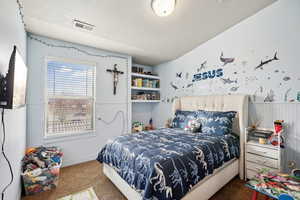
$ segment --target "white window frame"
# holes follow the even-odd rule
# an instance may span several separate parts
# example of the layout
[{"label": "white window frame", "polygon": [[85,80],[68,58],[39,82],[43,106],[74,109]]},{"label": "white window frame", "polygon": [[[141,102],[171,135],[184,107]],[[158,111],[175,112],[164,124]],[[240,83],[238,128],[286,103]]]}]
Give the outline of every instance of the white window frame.
[{"label": "white window frame", "polygon": [[[96,117],[95,113],[96,107],[96,82],[97,78],[96,77],[97,73],[96,72],[97,64],[96,62],[86,61],[79,60],[66,58],[56,57],[49,57],[49,56],[45,58],[45,85],[44,89],[45,93],[44,94],[45,101],[44,110],[45,108],[44,117],[44,133],[43,138],[46,140],[57,139],[72,138],[80,136],[84,136],[88,135],[95,136],[96,129],[95,128]],[[47,131],[48,115],[48,67],[48,63],[51,61],[63,62],[77,65],[86,65],[94,68],[93,73],[94,73],[94,77],[93,100],[93,111],[92,115],[93,119],[92,121],[93,125],[92,130],[86,131],[73,132],[63,133],[57,133],[49,136]],[[70,97],[62,96],[55,96],[60,98],[64,98],[64,97],[68,98]],[[73,97],[71,98],[75,99],[78,97]],[[87,97],[86,99],[91,99]],[[81,96],[80,99],[82,99]]]}]

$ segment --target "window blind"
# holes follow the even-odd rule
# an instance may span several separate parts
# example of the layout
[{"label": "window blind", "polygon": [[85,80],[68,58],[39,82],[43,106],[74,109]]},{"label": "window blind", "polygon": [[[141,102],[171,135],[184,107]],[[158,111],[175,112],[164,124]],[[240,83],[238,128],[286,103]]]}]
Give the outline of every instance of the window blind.
[{"label": "window blind", "polygon": [[94,67],[89,66],[85,66],[58,62],[52,61],[48,63],[48,96],[74,96],[93,97],[94,89]]},{"label": "window blind", "polygon": [[95,83],[95,66],[90,66],[63,62],[55,61],[49,61],[47,64],[47,88],[48,94],[47,117],[47,131],[46,136],[61,135],[71,135],[90,131],[94,129],[94,95]]}]

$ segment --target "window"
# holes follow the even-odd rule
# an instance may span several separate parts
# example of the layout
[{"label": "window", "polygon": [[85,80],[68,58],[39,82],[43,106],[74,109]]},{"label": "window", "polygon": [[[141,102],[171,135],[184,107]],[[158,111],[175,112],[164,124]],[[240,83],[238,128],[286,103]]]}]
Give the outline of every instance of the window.
[{"label": "window", "polygon": [[49,59],[47,62],[47,106],[46,111],[46,137],[59,136],[66,136],[83,133],[86,133],[94,131],[94,125],[95,93],[95,65],[85,63],[67,62],[57,59]]}]

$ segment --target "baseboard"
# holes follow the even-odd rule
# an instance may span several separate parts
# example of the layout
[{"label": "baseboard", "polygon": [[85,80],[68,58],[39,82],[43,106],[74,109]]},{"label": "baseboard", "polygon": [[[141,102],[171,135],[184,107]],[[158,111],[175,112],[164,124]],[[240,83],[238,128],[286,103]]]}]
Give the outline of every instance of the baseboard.
[{"label": "baseboard", "polygon": [[94,155],[84,156],[74,159],[64,159],[63,157],[63,162],[62,167],[66,167],[82,163],[90,161],[96,160],[97,156],[97,154],[92,154]]}]

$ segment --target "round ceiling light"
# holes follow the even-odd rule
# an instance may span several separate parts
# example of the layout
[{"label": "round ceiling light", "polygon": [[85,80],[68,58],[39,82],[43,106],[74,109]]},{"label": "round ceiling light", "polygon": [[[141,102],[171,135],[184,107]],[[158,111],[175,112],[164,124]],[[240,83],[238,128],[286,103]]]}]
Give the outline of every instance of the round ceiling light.
[{"label": "round ceiling light", "polygon": [[176,0],[152,0],[152,1],[151,5],[154,12],[157,16],[164,17],[169,15],[173,12],[175,8]]}]

